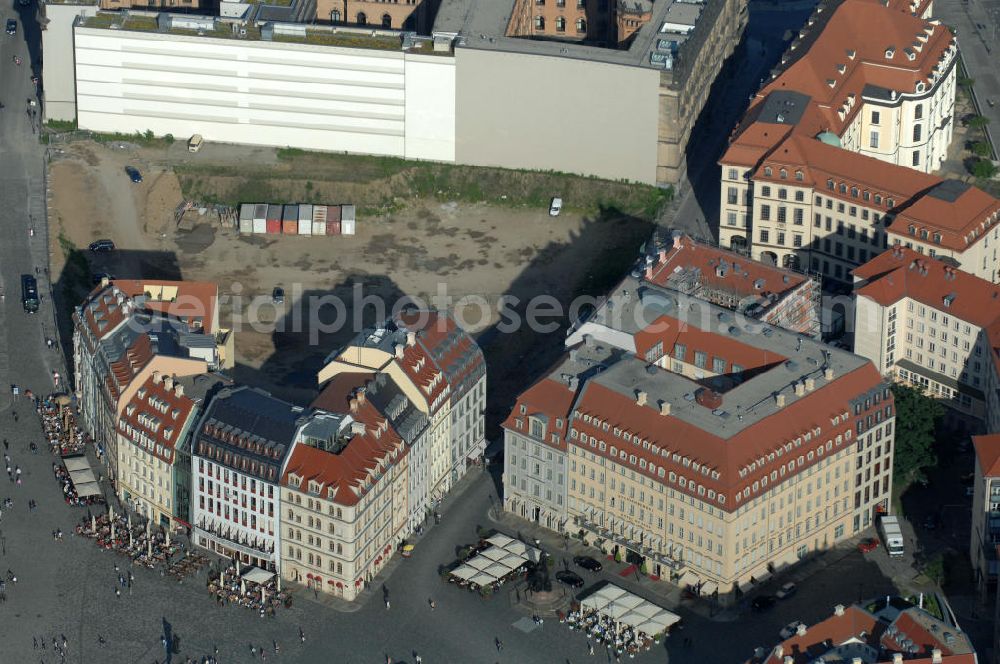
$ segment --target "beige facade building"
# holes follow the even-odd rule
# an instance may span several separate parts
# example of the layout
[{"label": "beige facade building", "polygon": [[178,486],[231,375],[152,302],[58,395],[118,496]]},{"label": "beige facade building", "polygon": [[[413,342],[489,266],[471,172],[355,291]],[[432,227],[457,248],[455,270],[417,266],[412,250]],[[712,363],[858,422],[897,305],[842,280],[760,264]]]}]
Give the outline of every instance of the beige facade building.
[{"label": "beige facade building", "polygon": [[758,135],[764,141],[781,128],[781,108],[792,96],[777,92],[769,105],[773,115],[762,113],[755,125],[742,135],[740,144],[732,144],[722,160],[720,243],[747,252],[755,259],[817,272],[827,279],[845,283],[850,282],[850,271],[894,244],[910,247],[932,258],[949,258],[963,270],[994,283],[1000,281],[997,252],[1000,241],[1000,201],[980,189],[956,180],[947,180],[844,150],[821,140],[791,134],[754,160],[743,141]]},{"label": "beige facade building", "polygon": [[196,10],[202,8],[202,0],[100,0],[99,5],[102,10],[111,10],[130,9],[159,11],[177,11]]},{"label": "beige facade building", "polygon": [[962,415],[966,425],[975,430],[987,424],[988,393],[997,381],[997,343],[1000,339],[1000,287],[953,267],[947,262],[930,259],[911,249],[895,246],[854,271],[855,287],[854,351],[872,361],[885,376],[921,388]]},{"label": "beige facade building", "polygon": [[409,531],[407,525],[408,448],[389,422],[366,398],[362,378],[353,389],[348,382],[334,380],[330,383],[313,404],[316,409],[299,431],[282,480],[281,501],[282,541],[285,548],[282,577],[316,590],[352,601],[386,564]]},{"label": "beige facade building", "polygon": [[603,550],[644,566],[647,572],[711,596],[747,588],[774,573],[869,527],[877,514],[890,509],[894,411],[891,391],[868,360],[766,324],[738,323],[731,312],[678,292],[628,278],[611,293],[606,303],[567,337],[568,355],[520,396],[505,424],[504,508],[556,531],[580,535]]},{"label": "beige facade building", "polygon": [[599,43],[606,46],[611,42],[613,35],[610,31],[611,25],[611,10],[609,0],[515,0],[505,35],[509,37],[547,38],[579,42]]}]

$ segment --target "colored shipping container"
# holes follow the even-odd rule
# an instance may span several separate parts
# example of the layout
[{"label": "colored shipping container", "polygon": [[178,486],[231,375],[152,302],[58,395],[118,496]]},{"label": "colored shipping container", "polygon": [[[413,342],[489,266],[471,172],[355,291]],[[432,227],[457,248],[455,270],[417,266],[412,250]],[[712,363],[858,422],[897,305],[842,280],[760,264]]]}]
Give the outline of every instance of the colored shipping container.
[{"label": "colored shipping container", "polygon": [[282,233],[289,235],[298,235],[298,222],[297,218],[292,220],[286,220],[282,222]]},{"label": "colored shipping container", "polygon": [[312,219],[314,205],[310,204],[299,204],[298,219],[300,221],[307,220],[311,221]]},{"label": "colored shipping container", "polygon": [[254,218],[252,228],[252,232],[256,234],[264,234],[266,231],[266,218]]},{"label": "colored shipping container", "polygon": [[293,220],[298,221],[299,207],[297,204],[287,204],[283,206],[282,217],[283,222]]},{"label": "colored shipping container", "polygon": [[342,234],[347,235],[354,235],[356,231],[356,211],[354,205],[343,205],[341,209],[342,219]]},{"label": "colored shipping container", "polygon": [[326,235],[332,236],[341,234],[341,222],[338,220],[334,220],[328,219],[326,223]]},{"label": "colored shipping container", "polygon": [[344,235],[355,235],[356,231],[356,222],[353,220],[346,220],[346,219],[341,222],[341,233]]},{"label": "colored shipping container", "polygon": [[252,221],[254,213],[255,208],[255,204],[244,203],[240,205],[239,218],[240,221],[248,220]]},{"label": "colored shipping container", "polygon": [[276,221],[280,222],[282,218],[282,205],[277,205],[272,204],[268,205],[266,217],[267,221]]},{"label": "colored shipping container", "polygon": [[253,233],[254,227],[254,222],[252,218],[250,219],[240,219],[239,224],[239,232],[245,234],[249,234]]},{"label": "colored shipping container", "polygon": [[327,219],[327,206],[314,206],[313,211],[313,216],[312,218],[315,223],[321,221],[325,223]]},{"label": "colored shipping container", "polygon": [[341,205],[341,220],[347,220],[354,221],[356,220],[355,213],[355,205]]},{"label": "colored shipping container", "polygon": [[297,235],[312,235],[312,229],[313,223],[311,219],[304,220],[300,219],[298,222],[298,226]]},{"label": "colored shipping container", "polygon": [[327,220],[333,220],[340,221],[342,217],[341,216],[341,206],[326,206],[327,214]]},{"label": "colored shipping container", "polygon": [[282,223],[280,219],[268,219],[266,223],[266,234],[280,234],[282,229]]},{"label": "colored shipping container", "polygon": [[327,221],[313,221],[312,224],[312,235],[317,236],[326,236]]}]

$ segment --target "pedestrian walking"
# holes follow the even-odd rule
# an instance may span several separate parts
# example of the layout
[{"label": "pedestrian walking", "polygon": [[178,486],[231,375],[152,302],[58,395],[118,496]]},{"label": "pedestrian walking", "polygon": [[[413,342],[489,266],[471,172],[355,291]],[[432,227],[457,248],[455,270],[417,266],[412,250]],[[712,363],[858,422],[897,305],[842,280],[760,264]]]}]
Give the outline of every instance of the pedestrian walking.
[{"label": "pedestrian walking", "polygon": [[498,653],[502,651],[503,647],[503,644],[501,640],[497,637],[495,639],[495,645]]},{"label": "pedestrian walking", "polygon": [[390,608],[390,603],[389,599],[386,599],[385,602],[386,609],[389,610]]},{"label": "pedestrian walking", "polygon": [[38,649],[38,644],[37,637],[33,637],[33,649],[36,650]]},{"label": "pedestrian walking", "polygon": [[429,599],[429,605],[432,611],[436,609],[436,604],[434,600],[433,599]]}]

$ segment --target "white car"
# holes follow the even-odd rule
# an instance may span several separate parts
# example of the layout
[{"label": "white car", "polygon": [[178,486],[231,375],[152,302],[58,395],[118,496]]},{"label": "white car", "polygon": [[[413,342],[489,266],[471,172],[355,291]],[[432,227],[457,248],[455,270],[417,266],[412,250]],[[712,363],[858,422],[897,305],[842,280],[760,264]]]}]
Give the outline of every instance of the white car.
[{"label": "white car", "polygon": [[559,215],[561,211],[563,205],[563,201],[561,197],[554,197],[550,203],[549,214],[550,216],[555,217]]},{"label": "white car", "polygon": [[797,587],[795,583],[790,582],[783,585],[774,595],[779,599],[786,599],[794,595],[797,591]]},{"label": "white car", "polygon": [[800,621],[793,621],[780,630],[779,635],[782,641],[786,640],[796,635],[799,627],[803,623]]}]

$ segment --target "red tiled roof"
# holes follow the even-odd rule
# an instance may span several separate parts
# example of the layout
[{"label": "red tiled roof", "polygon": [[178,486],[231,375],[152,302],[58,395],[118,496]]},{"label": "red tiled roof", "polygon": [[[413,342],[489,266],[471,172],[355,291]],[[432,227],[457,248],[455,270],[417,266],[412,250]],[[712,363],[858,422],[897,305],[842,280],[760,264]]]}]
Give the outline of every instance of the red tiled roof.
[{"label": "red tiled roof", "polygon": [[953,201],[933,195],[923,195],[900,210],[888,231],[903,238],[916,235],[925,229],[929,237],[933,241],[935,232],[941,235],[937,243],[945,247],[960,251],[977,241],[985,229],[995,224],[1000,216],[1000,201],[981,189],[969,186]]},{"label": "red tiled roof", "polygon": [[834,648],[863,633],[872,634],[878,622],[875,616],[855,606],[846,607],[842,616],[834,615],[807,629],[806,634],[801,636],[795,635],[781,643],[783,654],[779,658],[773,650],[763,664],[784,664],[784,656],[792,656],[796,664],[802,664],[813,661],[830,649],[825,643],[832,643]]},{"label": "red tiled roof", "polygon": [[704,331],[697,327],[688,324],[673,317],[664,315],[658,318],[645,328],[634,335],[637,357],[645,357],[647,351],[661,341],[663,354],[671,355],[676,344],[682,344],[686,349],[686,362],[691,363],[696,351],[706,352],[706,367],[713,368],[713,360],[717,358],[726,362],[726,373],[734,372],[733,365],[740,365],[742,371],[750,372],[772,366],[788,359],[777,353],[745,344],[727,336]]},{"label": "red tiled roof", "polygon": [[95,288],[84,302],[79,314],[74,314],[74,318],[85,333],[83,336],[91,353],[95,350],[96,342],[117,328],[126,318],[132,306],[127,296],[112,284]]},{"label": "red tiled roof", "polygon": [[[125,406],[119,419],[118,432],[138,445],[143,446],[143,440],[137,432],[141,432],[145,439],[152,441],[152,446],[147,448],[148,452],[168,463],[173,463],[173,450],[178,442],[186,424],[195,407],[195,402],[185,395],[178,395],[176,388],[168,390],[162,376],[150,375]],[[155,431],[140,420],[143,414],[160,422]],[[155,447],[161,445],[160,451]]]},{"label": "red tiled roof", "polygon": [[[543,434],[543,440],[546,444],[565,451],[570,410],[576,395],[575,389],[570,389],[567,384],[546,376],[519,395],[514,408],[502,426],[506,428],[524,433],[528,429],[518,426],[518,420],[525,422],[528,417],[541,415],[548,421]],[[558,442],[553,441],[552,434],[558,434]],[[556,427],[557,420],[561,421],[563,427]]]},{"label": "red tiled roof", "polygon": [[[670,277],[678,270],[698,269],[701,283],[713,288],[722,289],[742,297],[759,296],[765,293],[784,293],[802,284],[807,279],[804,275],[750,259],[740,254],[696,241],[685,235],[676,239],[673,246],[661,254],[660,259],[647,274],[647,281],[662,286],[668,286]],[[730,265],[721,276],[716,270],[722,261]],[[759,289],[756,284],[761,281],[762,285]]]},{"label": "red tiled roof", "polygon": [[1000,433],[994,433],[994,434],[974,436],[972,438],[979,464],[983,472],[984,477],[1000,477]]},{"label": "red tiled roof", "polygon": [[[130,297],[150,295],[143,307],[181,319],[191,326],[197,321],[201,322],[203,331],[207,333],[217,332],[213,328],[217,314],[218,298],[218,287],[216,283],[189,281],[145,280],[116,280],[112,283]],[[176,290],[175,296],[168,299],[161,299],[164,288],[168,291]]]},{"label": "red tiled roof", "polygon": [[[854,276],[867,282],[854,290],[857,296],[867,297],[883,306],[889,306],[907,297],[950,314],[957,318],[985,329],[1000,328],[1000,286],[901,246],[896,246],[884,252],[853,271]],[[944,304],[945,298],[953,296],[948,306]]]},{"label": "red tiled roof", "polygon": [[[354,399],[355,408],[350,408],[354,393],[364,382],[351,386],[356,380],[338,380],[339,376],[327,385],[312,406],[336,413],[345,413],[365,426],[364,433],[354,434],[344,448],[336,454],[300,443],[294,446],[280,484],[288,486],[289,475],[294,474],[303,478],[302,490],[312,481],[319,483],[321,494],[326,495],[329,489],[335,490],[333,501],[346,506],[355,505],[365,493],[361,488],[371,475],[381,475],[387,467],[399,462],[408,452],[401,438],[388,422],[367,399]],[[366,374],[345,374],[358,379]]]},{"label": "red tiled roof", "polygon": [[[818,24],[806,28],[812,33],[804,38],[797,50],[800,55],[758,93],[759,101],[775,90],[791,90],[811,96],[811,102],[795,130],[812,137],[823,131],[832,131],[840,136],[862,106],[862,92],[867,84],[901,92],[913,93],[918,82],[926,83],[954,41],[954,35],[943,25],[936,25],[909,13],[909,8],[886,7],[876,0],[845,0],[824,15],[815,15]],[[894,49],[893,58],[886,58],[886,51]],[[847,107],[848,99],[854,99],[853,106]],[[842,119],[839,112],[842,108],[846,110]],[[907,53],[915,56],[911,61]]]},{"label": "red tiled roof", "polygon": [[135,338],[119,359],[111,363],[106,386],[113,402],[117,401],[125,389],[142,369],[151,361],[154,355],[152,341],[148,334],[144,333]]},{"label": "red tiled roof", "polygon": [[[449,315],[435,311],[423,310],[402,312],[397,322],[402,330],[416,333],[416,344],[405,348],[401,365],[404,370],[428,395],[428,400],[432,402],[446,389],[450,387],[453,401],[460,399],[474,386],[465,380],[474,373],[485,371],[485,359],[477,344]],[[444,377],[429,391],[425,388],[439,372]]]}]

